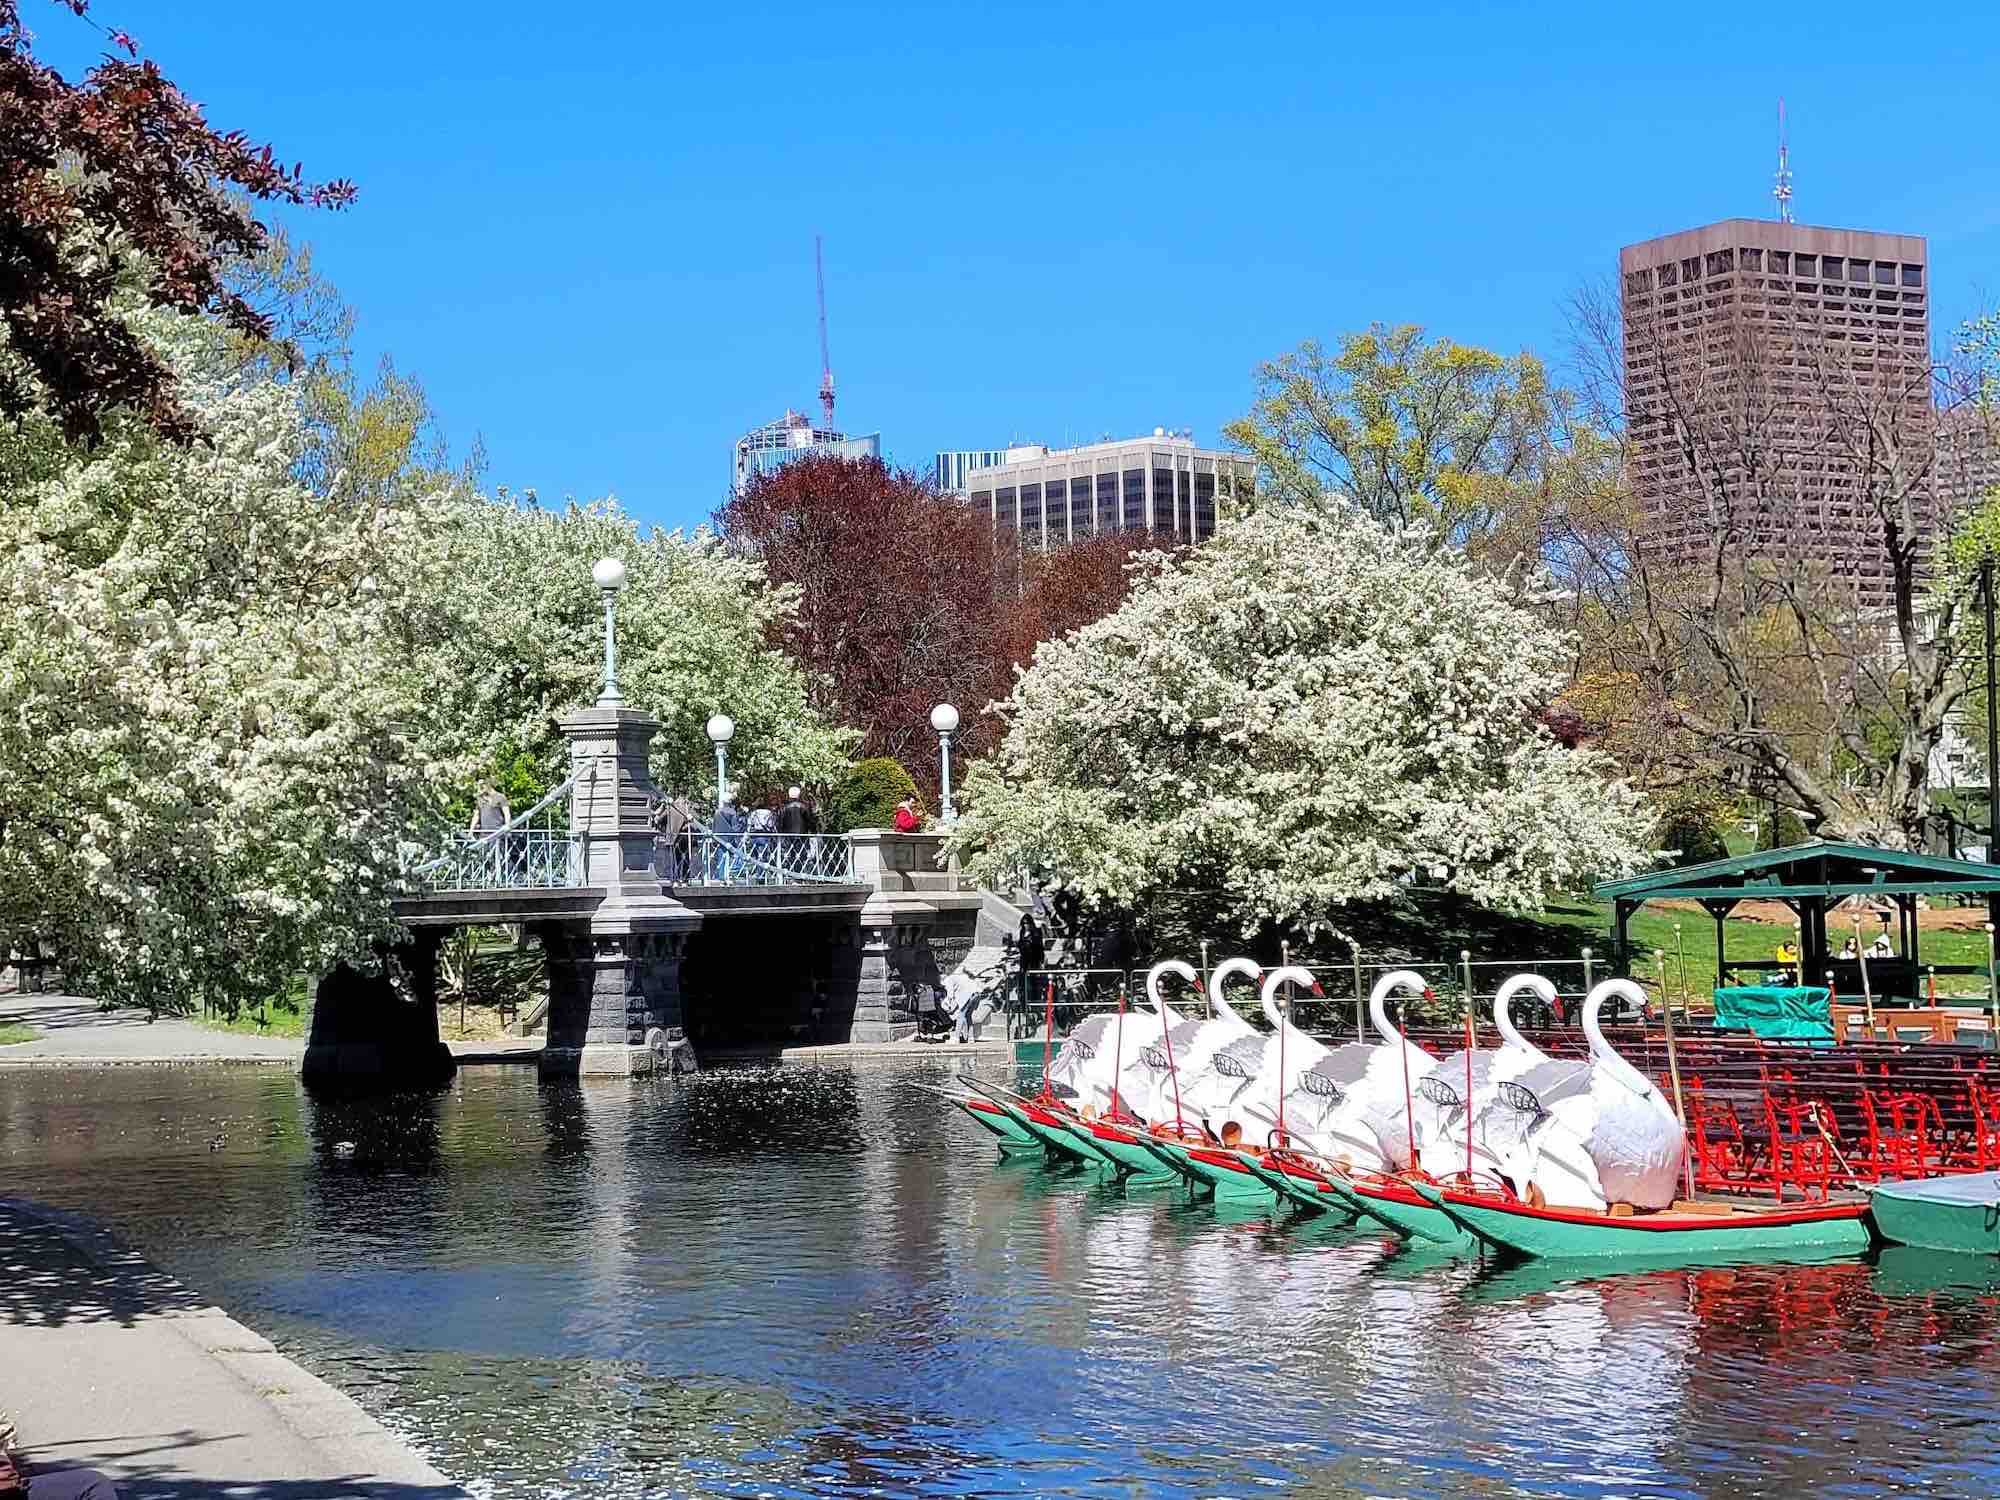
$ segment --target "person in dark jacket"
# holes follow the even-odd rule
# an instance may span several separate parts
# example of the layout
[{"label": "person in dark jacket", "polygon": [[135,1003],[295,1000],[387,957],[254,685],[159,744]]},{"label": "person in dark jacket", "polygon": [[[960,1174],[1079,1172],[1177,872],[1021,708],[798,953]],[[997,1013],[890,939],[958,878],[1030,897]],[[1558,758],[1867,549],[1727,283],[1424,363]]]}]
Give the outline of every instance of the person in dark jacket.
[{"label": "person in dark jacket", "polygon": [[1041,932],[1032,915],[1024,915],[1018,927],[1016,935],[1016,950],[1021,976],[1022,1010],[1031,1013],[1033,1006],[1031,971],[1042,969],[1045,962],[1045,948]]},{"label": "person in dark jacket", "polygon": [[807,815],[801,797],[801,788],[793,786],[788,789],[786,802],[777,810],[775,818],[776,832],[780,835],[779,848],[780,861],[785,869],[796,872],[804,868],[807,850],[804,835],[808,834]]}]

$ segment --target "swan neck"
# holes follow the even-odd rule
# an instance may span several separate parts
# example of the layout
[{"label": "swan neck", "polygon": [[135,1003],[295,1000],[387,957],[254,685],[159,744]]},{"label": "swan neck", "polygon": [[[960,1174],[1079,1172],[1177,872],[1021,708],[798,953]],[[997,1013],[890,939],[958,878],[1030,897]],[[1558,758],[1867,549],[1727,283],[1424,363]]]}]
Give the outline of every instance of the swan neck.
[{"label": "swan neck", "polygon": [[1616,1051],[1602,1032],[1599,1017],[1602,1006],[1612,992],[1609,985],[1592,993],[1586,1001],[1583,1023],[1593,1062],[1644,1098],[1654,1092],[1651,1082]]}]

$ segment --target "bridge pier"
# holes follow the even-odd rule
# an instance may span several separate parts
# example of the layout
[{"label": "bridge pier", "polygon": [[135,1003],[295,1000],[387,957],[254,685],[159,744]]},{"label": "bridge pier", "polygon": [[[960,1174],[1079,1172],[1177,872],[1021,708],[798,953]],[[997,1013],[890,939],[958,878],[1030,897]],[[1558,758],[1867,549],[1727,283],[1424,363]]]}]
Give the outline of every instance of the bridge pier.
[{"label": "bridge pier", "polygon": [[648,748],[660,722],[641,712],[602,702],[563,717],[558,724],[570,743],[575,786],[571,804],[571,832],[582,840],[582,882],[605,892],[588,923],[547,923],[541,929],[549,982],[548,1040],[540,1059],[545,1077],[693,1071],[696,1059],[686,1036],[679,975],[688,935],[700,926],[703,918],[664,892],[649,813],[655,792],[648,767]]},{"label": "bridge pier", "polygon": [[[373,974],[342,963],[315,982],[310,1033],[301,1064],[301,1075],[308,1085],[353,1089],[428,1087],[449,1081],[457,1066],[439,1034],[437,1004],[438,957],[445,930],[419,927],[410,941],[382,952],[382,971]],[[410,995],[399,995],[391,974],[399,968]]]},{"label": "bridge pier", "polygon": [[699,916],[683,910],[678,918],[660,912],[636,926],[629,920],[597,918],[588,923],[547,923],[536,928],[546,956],[549,991],[547,1039],[539,1065],[544,1076],[621,1075],[656,1071],[694,1071],[695,1058],[687,1037],[679,976],[689,934],[699,925]]}]

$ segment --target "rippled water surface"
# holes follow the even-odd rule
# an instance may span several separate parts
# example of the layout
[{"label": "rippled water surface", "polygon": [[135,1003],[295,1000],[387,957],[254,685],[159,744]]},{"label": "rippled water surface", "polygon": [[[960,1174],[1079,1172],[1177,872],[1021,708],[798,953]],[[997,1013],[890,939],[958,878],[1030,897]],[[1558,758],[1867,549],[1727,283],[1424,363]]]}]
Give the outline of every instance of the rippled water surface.
[{"label": "rippled water surface", "polygon": [[1963,1497],[2000,1491],[2000,1264],[1886,1251],[1876,1263],[1660,1272],[1588,1281],[1418,1256],[1364,1230],[1195,1205],[1166,1190],[1125,1191],[996,1156],[982,1134],[913,1085],[945,1071],[919,1061],[708,1073],[691,1082],[542,1087],[529,1069],[472,1069],[444,1096],[364,1105],[310,1099],[291,1075],[255,1069],[0,1073],[0,1185],[92,1216],[341,1386],[454,1475],[495,1497],[570,1495],[1874,1495],[1905,1488]]}]

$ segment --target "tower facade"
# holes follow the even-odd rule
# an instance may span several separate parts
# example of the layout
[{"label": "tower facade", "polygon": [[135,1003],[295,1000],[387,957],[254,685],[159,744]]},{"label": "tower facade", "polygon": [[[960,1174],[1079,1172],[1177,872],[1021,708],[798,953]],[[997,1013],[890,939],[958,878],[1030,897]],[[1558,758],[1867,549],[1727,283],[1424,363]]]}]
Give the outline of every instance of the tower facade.
[{"label": "tower facade", "polygon": [[[1619,252],[1626,421],[1632,445],[1632,481],[1643,515],[1641,545],[1649,563],[1670,568],[1702,566],[1721,538],[1744,555],[1779,554],[1826,568],[1863,608],[1888,603],[1892,590],[1874,497],[1928,466],[1932,405],[1927,246],[1923,237],[1737,218],[1628,246]],[[1935,501],[1918,505],[1920,529],[1936,524]]]}]

